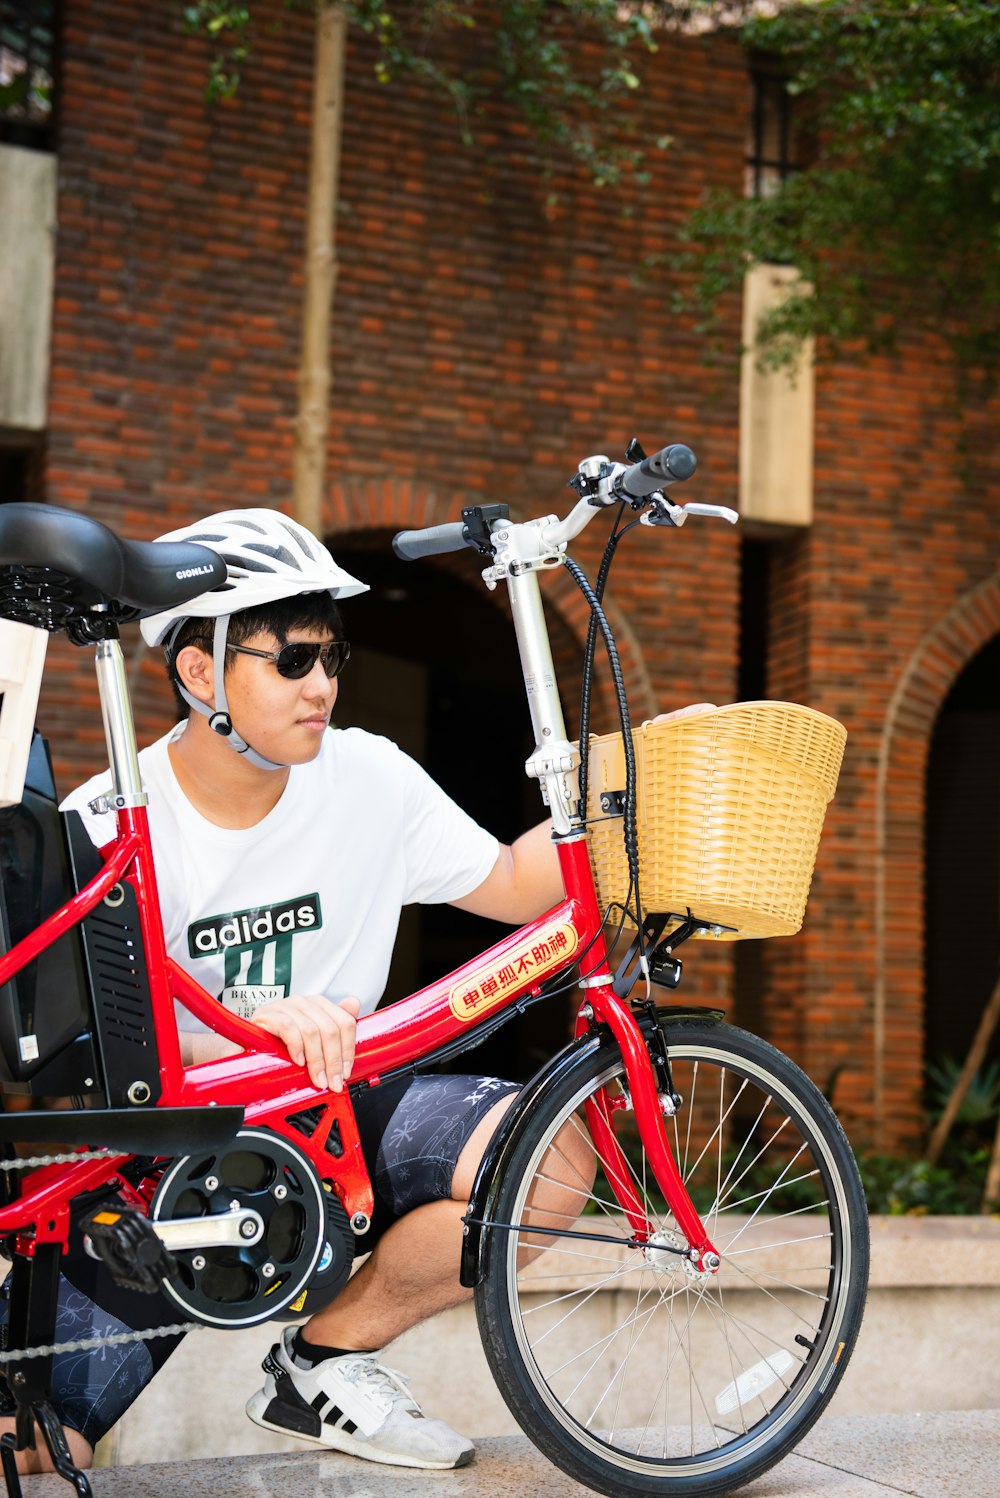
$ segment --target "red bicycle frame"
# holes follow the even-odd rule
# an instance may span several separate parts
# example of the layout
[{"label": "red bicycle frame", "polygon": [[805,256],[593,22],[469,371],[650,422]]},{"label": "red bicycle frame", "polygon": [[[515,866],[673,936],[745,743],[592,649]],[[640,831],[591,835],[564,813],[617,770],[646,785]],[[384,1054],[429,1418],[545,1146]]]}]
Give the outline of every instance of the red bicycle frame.
[{"label": "red bicycle frame", "polygon": [[[317,1093],[304,1068],[294,1065],[280,1041],[227,1010],[166,953],[145,807],[119,809],[119,832],[99,873],[76,895],[0,959],[0,986],[94,909],[122,879],[135,888],[148,972],[162,1087],[159,1107],[243,1106],[247,1125],[264,1125],[287,1135],[309,1155],[321,1176],[330,1177],[349,1217],[372,1215],[373,1198],[348,1092]],[[632,1013],[613,993],[587,846],[582,835],[558,840],[557,850],[567,895],[564,901],[468,963],[415,994],[359,1021],[352,1085],[377,1086],[384,1075],[428,1057],[502,1009],[540,993],[542,984],[583,959],[592,978],[585,997],[592,1016],[583,1023],[607,1023],[621,1049],[638,1127],[660,1187],[698,1263],[714,1250],[680,1177],[668,1140],[646,1042]],[[80,1164],[41,1167],[26,1177],[21,1198],[0,1210],[0,1235],[18,1233],[18,1250],[30,1254],[37,1243],[66,1241],[71,1198],[113,1178],[128,1156],[83,1159]],[[610,1123],[610,1110],[590,1105],[588,1118],[603,1168],[637,1240],[644,1241],[652,1231]],[[240,1046],[239,1054],[186,1067],[182,1063],[174,1006],[175,999],[218,1034]],[[309,1139],[287,1125],[287,1116],[321,1101],[326,1111]],[[344,1150],[335,1162],[324,1146],[335,1124]]]}]

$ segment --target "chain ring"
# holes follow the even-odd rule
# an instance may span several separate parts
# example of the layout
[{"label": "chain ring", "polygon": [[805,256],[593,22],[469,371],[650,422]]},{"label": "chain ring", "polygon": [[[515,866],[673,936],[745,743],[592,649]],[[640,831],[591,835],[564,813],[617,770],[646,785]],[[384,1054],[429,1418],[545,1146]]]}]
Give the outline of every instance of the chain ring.
[{"label": "chain ring", "polygon": [[234,1204],[258,1212],[265,1229],[258,1243],[176,1251],[179,1273],[173,1281],[163,1281],[163,1293],[199,1323],[224,1328],[248,1327],[271,1319],[297,1299],[308,1284],[319,1263],[327,1236],[327,1200],[314,1167],[304,1153],[280,1134],[265,1128],[244,1129],[219,1150],[173,1160],[157,1186],[149,1211],[150,1222],[212,1215],[229,1211]]}]

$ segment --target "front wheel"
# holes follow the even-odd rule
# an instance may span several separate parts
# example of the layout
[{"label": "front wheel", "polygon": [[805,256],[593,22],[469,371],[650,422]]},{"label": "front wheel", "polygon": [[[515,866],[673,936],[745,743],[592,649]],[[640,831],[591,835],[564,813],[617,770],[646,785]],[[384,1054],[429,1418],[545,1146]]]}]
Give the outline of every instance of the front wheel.
[{"label": "front wheel", "polygon": [[[661,1025],[680,1108],[666,1122],[681,1175],[723,1263],[716,1274],[701,1274],[683,1255],[684,1239],[654,1180],[637,1133],[620,1054],[610,1041],[589,1052],[545,1094],[527,1118],[491,1207],[492,1233],[484,1279],[475,1292],[479,1327],[494,1377],[517,1421],[539,1449],[576,1480],[608,1495],[713,1495],[728,1491],[769,1469],[799,1441],[831,1399],[856,1340],[866,1295],[868,1264],[867,1214],[857,1167],[840,1125],[815,1085],[779,1051],[744,1031],[700,1020],[664,1018]],[[636,1244],[595,1154],[587,1125],[587,1101],[596,1098],[610,1118],[653,1231],[649,1243]]]}]

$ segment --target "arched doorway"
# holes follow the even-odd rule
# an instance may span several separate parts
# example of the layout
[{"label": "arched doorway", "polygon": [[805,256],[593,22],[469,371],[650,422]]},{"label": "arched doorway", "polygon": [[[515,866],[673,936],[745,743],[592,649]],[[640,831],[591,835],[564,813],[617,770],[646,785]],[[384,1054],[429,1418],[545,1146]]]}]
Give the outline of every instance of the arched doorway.
[{"label": "arched doorway", "polygon": [[[404,565],[392,555],[389,532],[360,536],[337,536],[336,559],[372,589],[342,606],[353,655],[343,679],[335,720],[389,736],[414,757],[457,802],[506,843],[544,817],[538,786],[526,778],[522,766],[534,745],[506,597],[486,593],[472,555]],[[443,905],[406,909],[385,999],[390,1003],[446,973],[500,938],[509,928],[485,922]],[[455,1062],[453,1069],[487,1071],[521,1080],[567,1039],[567,1007],[556,1000],[505,1026],[493,1040]],[[557,615],[550,615],[554,654],[561,660],[580,656],[579,648]]]},{"label": "arched doorway", "polygon": [[[1000,949],[1000,636],[996,636],[974,656],[959,674],[941,708],[934,727],[928,760],[926,811],[925,1062],[950,1057],[962,1063],[997,978]],[[993,1035],[989,1057],[1000,1062],[1000,1030]]]}]

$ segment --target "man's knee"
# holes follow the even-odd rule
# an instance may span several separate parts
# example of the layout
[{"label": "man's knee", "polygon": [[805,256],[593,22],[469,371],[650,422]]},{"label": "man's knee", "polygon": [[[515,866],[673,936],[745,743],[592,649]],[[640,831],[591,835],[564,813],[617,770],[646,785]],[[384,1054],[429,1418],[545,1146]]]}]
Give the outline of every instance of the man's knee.
[{"label": "man's knee", "polygon": [[[16,1452],[17,1471],[23,1475],[35,1475],[54,1472],[54,1464],[41,1431],[36,1424],[34,1449],[26,1448]],[[74,1465],[81,1470],[91,1469],[93,1462],[93,1447],[75,1428],[63,1426],[63,1433]],[[13,1417],[0,1418],[0,1435],[15,1431],[15,1421]]]},{"label": "man's knee", "polygon": [[452,1182],[452,1199],[463,1202],[468,1200],[477,1173],[488,1145],[504,1116],[515,1100],[516,1094],[510,1093],[499,1101],[479,1122],[469,1137],[457,1160]]},{"label": "man's knee", "polygon": [[87,1470],[93,1465],[93,1449],[89,1442],[77,1431],[69,1427],[62,1427],[75,1465],[82,1470]]},{"label": "man's knee", "polygon": [[585,1195],[589,1194],[593,1186],[597,1167],[597,1157],[589,1132],[582,1128],[574,1116],[559,1132],[553,1146],[562,1164],[561,1173],[566,1184],[577,1188]]}]

